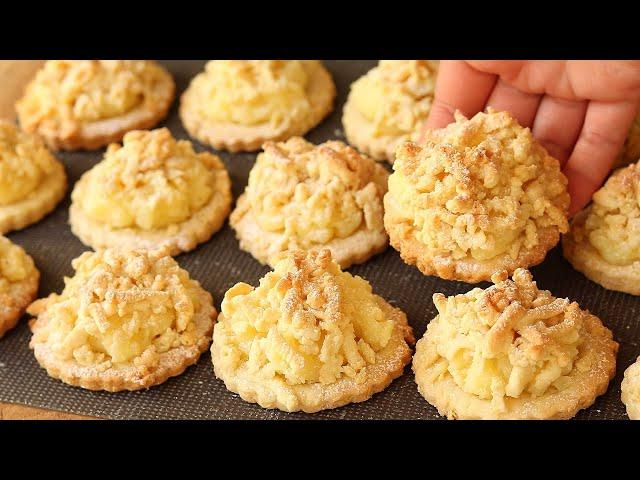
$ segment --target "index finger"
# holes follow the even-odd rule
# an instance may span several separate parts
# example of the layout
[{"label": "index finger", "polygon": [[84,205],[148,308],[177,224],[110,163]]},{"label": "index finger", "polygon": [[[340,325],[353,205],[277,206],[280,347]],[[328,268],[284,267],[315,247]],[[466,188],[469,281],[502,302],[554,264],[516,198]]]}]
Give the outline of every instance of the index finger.
[{"label": "index finger", "polygon": [[425,126],[430,129],[443,127],[454,121],[454,112],[458,110],[469,119],[483,109],[497,81],[497,76],[489,73],[481,72],[468,65],[465,61],[452,60],[450,61],[441,61],[437,78],[433,104]]}]

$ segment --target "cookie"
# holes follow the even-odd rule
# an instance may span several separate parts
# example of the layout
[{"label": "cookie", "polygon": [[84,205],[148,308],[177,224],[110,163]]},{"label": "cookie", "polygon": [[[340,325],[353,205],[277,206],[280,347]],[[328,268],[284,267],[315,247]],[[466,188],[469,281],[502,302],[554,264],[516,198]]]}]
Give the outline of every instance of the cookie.
[{"label": "cookie", "polygon": [[215,60],[207,63],[204,71],[195,77],[181,98],[180,115],[184,127],[192,137],[215,148],[233,152],[258,150],[265,141],[282,141],[294,136],[303,135],[318,124],[332,111],[336,90],[331,75],[318,60]]},{"label": "cookie", "polygon": [[219,320],[215,328],[211,354],[216,376],[224,381],[227,388],[248,402],[257,403],[264,408],[276,408],[287,412],[300,411],[311,413],[365,400],[385,388],[402,373],[404,366],[410,361],[413,336],[404,313],[373,293],[370,285],[363,279],[341,271],[328,250],[317,252],[291,251],[261,281],[257,288],[240,282],[226,292]]},{"label": "cookie", "polygon": [[75,272],[73,277],[65,279],[65,287],[61,294],[52,294],[31,304],[27,312],[36,317],[29,323],[33,333],[30,344],[37,360],[50,376],[69,384],[91,390],[119,391],[144,389],[162,383],[169,378],[180,374],[189,366],[195,363],[210,344],[213,326],[217,313],[212,303],[211,295],[170,257],[165,248],[153,251],[108,249],[97,252],[86,252],[71,262]]}]

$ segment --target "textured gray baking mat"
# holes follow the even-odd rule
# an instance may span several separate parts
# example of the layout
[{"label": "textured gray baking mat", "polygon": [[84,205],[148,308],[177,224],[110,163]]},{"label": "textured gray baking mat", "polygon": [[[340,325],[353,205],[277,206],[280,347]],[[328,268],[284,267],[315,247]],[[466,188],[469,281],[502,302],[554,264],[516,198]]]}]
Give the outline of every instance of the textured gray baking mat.
[{"label": "textured gray baking mat", "polygon": [[[198,363],[179,376],[146,391],[113,393],[85,391],[50,378],[38,365],[28,347],[29,334],[26,318],[0,341],[0,401],[11,402],[93,416],[120,419],[439,419],[438,413],[418,393],[410,367],[384,391],[365,402],[311,415],[266,410],[245,402],[225,388],[223,383],[214,377],[209,355],[203,355]],[[574,299],[603,319],[621,345],[618,357],[618,371],[606,394],[600,397],[593,406],[577,415],[582,419],[626,419],[620,396],[620,384],[624,370],[638,355],[640,299],[625,294],[606,291],[573,270],[556,248],[543,264],[533,269],[534,276],[541,287],[549,289],[556,295]],[[375,292],[406,312],[417,338],[421,337],[435,312],[431,298],[434,291],[449,294],[467,292],[472,286],[425,276],[413,267],[405,265],[395,251],[389,248],[386,252],[350,270],[371,282]],[[237,281],[255,284],[268,270],[239,249],[232,231],[226,226],[207,243],[177,259],[213,296],[218,310],[225,291]],[[63,288],[62,276],[72,274],[70,261],[86,249],[69,231],[67,223],[68,194],[66,200],[44,220],[20,232],[9,234],[9,238],[24,247],[33,257],[42,274],[40,297]],[[338,96],[335,112],[306,137],[315,143],[342,137],[340,117],[349,84],[376,63],[371,61],[326,61],[336,81]],[[255,154],[221,154],[231,174],[235,199],[244,188]],[[71,185],[102,156],[101,152],[59,154],[67,169]],[[168,61],[167,65],[176,79],[178,92],[183,91],[191,78],[202,69],[204,61]],[[178,138],[188,138],[179,121],[176,101],[165,124]],[[207,148],[196,143],[197,149]]]}]

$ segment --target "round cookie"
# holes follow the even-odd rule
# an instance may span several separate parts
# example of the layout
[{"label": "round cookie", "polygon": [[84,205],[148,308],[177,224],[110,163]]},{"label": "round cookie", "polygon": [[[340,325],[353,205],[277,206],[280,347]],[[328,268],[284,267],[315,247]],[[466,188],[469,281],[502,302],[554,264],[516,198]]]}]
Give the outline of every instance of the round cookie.
[{"label": "round cookie", "polygon": [[384,222],[392,246],[398,250],[406,263],[416,265],[424,275],[436,275],[442,278],[473,283],[489,279],[493,273],[503,270],[512,273],[516,268],[536,265],[544,259],[547,252],[557,244],[560,234],[568,230],[567,212],[569,204],[566,179],[561,172],[559,163],[533,137],[529,129],[521,127],[507,112],[497,112],[490,108],[487,113],[480,112],[470,120],[456,113],[456,122],[443,129],[426,132],[427,141],[420,145],[408,141],[397,148],[393,174],[389,178],[389,190],[384,199],[385,214]]},{"label": "round cookie", "polygon": [[416,346],[413,367],[418,388],[423,397],[449,419],[570,419],[581,409],[589,407],[607,388],[609,382],[614,376],[618,345],[612,338],[612,334],[598,318],[566,299],[555,298],[550,292],[538,289],[529,272],[518,268],[510,281],[505,271],[493,276],[494,286],[484,289],[476,288],[465,294],[448,297],[438,293],[433,296],[439,314],[430,322],[426,333]]},{"label": "round cookie", "polygon": [[593,202],[584,210],[578,213],[572,220],[570,232],[562,237],[563,253],[575,269],[583,273],[593,281],[608,289],[620,291],[635,295],[640,295],[640,166],[636,163],[616,171],[607,181],[604,186],[593,195]]},{"label": "round cookie", "polygon": [[102,161],[84,174],[73,188],[69,219],[72,231],[85,244],[95,249],[114,247],[152,249],[166,244],[172,256],[194,249],[198,244],[206,241],[221,228],[230,210],[232,200],[230,179],[222,161],[215,155],[208,152],[195,153],[190,141],[174,139],[166,128],[149,131],[133,131],[126,134],[122,146],[115,144],[109,146]]},{"label": "round cookie", "polygon": [[67,186],[67,179],[63,165],[49,152],[43,143],[37,136],[23,132],[12,123],[0,119],[0,234],[21,229],[40,220],[54,209],[64,196]]},{"label": "round cookie", "polygon": [[621,401],[625,404],[628,417],[632,420],[640,420],[640,358],[639,356],[635,363],[628,367],[624,373],[624,377],[621,386]]},{"label": "round cookie", "polygon": [[32,258],[19,246],[13,243],[5,237],[0,234],[0,339],[10,329],[15,326],[27,307],[35,298],[37,293],[40,274],[35,266]]},{"label": "round cookie", "polygon": [[165,117],[174,98],[175,86],[171,75],[156,62],[148,60],[49,60],[25,89],[24,95],[16,104],[19,121],[24,130],[36,133],[44,139],[51,149],[60,150],[96,149],[112,142],[119,142],[127,131],[152,127]]},{"label": "round cookie", "polygon": [[211,353],[216,376],[224,381],[228,389],[239,394],[247,402],[257,403],[264,408],[277,408],[286,412],[301,411],[311,413],[365,400],[385,388],[402,373],[404,366],[410,361],[413,336],[404,313],[373,293],[365,279],[342,272],[327,250],[319,252],[292,251],[276,265],[274,270],[261,279],[258,288],[240,282],[226,292],[218,322],[215,328]]},{"label": "round cookie", "polygon": [[259,261],[273,266],[282,252],[295,249],[313,250],[328,248],[337,262],[344,268],[363,262],[387,248],[388,240],[383,223],[383,196],[387,188],[388,173],[382,166],[339,141],[329,141],[316,146],[298,136],[281,143],[267,142],[250,173],[248,184],[230,217],[230,224],[235,231],[242,249],[248,251]]},{"label": "round cookie", "polygon": [[343,110],[342,121],[348,143],[377,160],[385,160],[393,164],[395,150],[398,145],[406,141],[415,140],[420,131],[421,125],[427,120],[432,104],[439,62],[426,60],[381,60],[378,65],[353,83]]},{"label": "round cookie", "polygon": [[52,294],[29,305],[28,313],[37,317],[29,323],[33,333],[30,344],[37,360],[49,375],[68,384],[92,390],[118,391],[143,389],[162,383],[170,377],[178,375],[197,360],[210,344],[213,326],[217,313],[212,303],[211,295],[167,254],[166,249],[154,250],[118,250],[108,249],[97,252],[86,252],[71,262],[76,275],[65,279],[65,288],[61,294]]},{"label": "round cookie", "polygon": [[330,74],[318,60],[214,60],[208,62],[204,71],[195,77],[181,98],[180,115],[183,125],[192,137],[215,148],[233,152],[258,150],[265,141],[282,141],[294,136],[303,135],[318,124],[332,111],[336,90]]}]

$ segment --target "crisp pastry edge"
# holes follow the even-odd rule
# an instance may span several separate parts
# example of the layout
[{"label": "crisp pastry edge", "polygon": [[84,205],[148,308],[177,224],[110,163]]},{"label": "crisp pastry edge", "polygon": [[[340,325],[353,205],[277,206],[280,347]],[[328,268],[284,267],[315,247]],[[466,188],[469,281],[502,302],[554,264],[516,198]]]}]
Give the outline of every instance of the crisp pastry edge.
[{"label": "crisp pastry edge", "polygon": [[[186,220],[182,222],[163,229],[145,230],[130,227],[118,229],[89,218],[74,201],[71,205],[69,211],[69,222],[72,232],[86,245],[94,249],[115,247],[137,249],[141,248],[152,249],[167,245],[169,254],[173,256],[195,249],[198,245],[207,241],[221,229],[230,212],[232,203],[231,184],[228,174],[225,169],[225,185],[218,185],[222,176],[218,177],[213,195],[209,202]],[[87,171],[76,185],[86,180]],[[176,228],[176,233],[167,233],[168,228]]]},{"label": "crisp pastry edge", "polygon": [[24,199],[8,206],[0,206],[0,234],[22,229],[39,221],[55,209],[59,202],[63,199],[67,189],[67,177],[64,167],[57,159],[54,163],[54,169],[39,186]]},{"label": "crisp pastry edge", "polygon": [[207,144],[218,150],[223,150],[231,152],[250,152],[259,150],[265,141],[283,141],[294,136],[302,136],[320,123],[328,115],[333,111],[336,94],[336,88],[330,73],[322,64],[314,73],[310,87],[311,108],[307,116],[287,127],[283,126],[275,129],[268,124],[262,124],[254,126],[246,126],[229,123],[211,123],[199,116],[191,107],[191,101],[189,88],[182,94],[179,110],[179,114],[182,124],[189,135],[202,143]]},{"label": "crisp pastry edge", "polygon": [[597,351],[597,364],[588,371],[572,375],[573,383],[571,387],[551,395],[544,395],[535,399],[504,398],[511,405],[506,412],[497,412],[492,408],[491,400],[482,400],[459,387],[451,377],[432,383],[427,382],[428,370],[420,366],[426,353],[426,345],[429,341],[428,332],[417,343],[412,365],[418,390],[428,403],[436,407],[440,415],[445,416],[449,419],[469,419],[536,420],[569,419],[576,415],[579,411],[592,405],[597,397],[605,393],[616,372],[616,357],[618,345],[612,338],[612,334],[599,319],[590,313],[585,322],[589,322],[587,329],[588,333],[588,344],[582,344],[582,351],[590,354]]},{"label": "crisp pastry edge", "polygon": [[607,289],[624,292],[633,295],[640,295],[640,260],[625,266],[613,265],[605,261],[597,250],[587,241],[576,242],[575,233],[581,233],[584,240],[584,224],[591,208],[587,207],[576,215],[572,221],[569,234],[563,235],[562,242],[563,255],[570,262],[574,269],[582,273],[589,279]]},{"label": "crisp pastry edge", "polygon": [[150,105],[139,106],[124,114],[110,118],[80,124],[78,130],[71,135],[62,138],[57,128],[37,127],[30,132],[39,135],[51,150],[57,151],[64,150],[70,151],[79,150],[94,150],[111,143],[120,142],[125,134],[129,131],[150,129],[166,117],[175,97],[175,83],[170,73],[162,67],[165,74],[165,82],[159,87],[162,94],[157,101]]},{"label": "crisp pastry edge", "polygon": [[390,239],[391,246],[398,251],[404,262],[410,265],[415,265],[424,275],[434,275],[447,280],[457,280],[469,283],[476,283],[490,280],[492,275],[498,271],[507,270],[510,276],[518,268],[527,268],[541,263],[545,258],[548,251],[555,247],[560,239],[560,233],[557,227],[539,229],[537,233],[539,241],[533,248],[520,250],[517,258],[513,259],[507,252],[489,260],[461,259],[457,260],[447,256],[432,256],[414,236],[407,235],[405,239],[402,233],[404,222],[397,222],[393,200],[388,192],[384,197],[384,225]]},{"label": "crisp pastry edge", "polygon": [[367,366],[367,381],[361,384],[356,383],[354,379],[342,379],[329,386],[324,386],[319,383],[307,385],[291,385],[286,389],[277,381],[271,379],[265,383],[240,370],[224,371],[216,364],[220,354],[215,339],[216,335],[214,329],[211,357],[216,377],[223,380],[227,389],[238,394],[246,402],[259,404],[263,408],[271,409],[275,408],[287,412],[302,411],[308,413],[314,413],[323,410],[337,408],[350,403],[364,402],[390,385],[392,381],[402,375],[405,367],[411,360],[412,350],[410,346],[415,342],[412,331],[404,312],[392,306],[378,295],[374,295],[378,303],[395,322],[393,331],[389,344],[382,350],[383,354],[378,363]]},{"label": "crisp pastry edge", "polygon": [[0,308],[0,340],[4,334],[16,326],[18,322],[25,312],[30,303],[36,299],[39,285],[40,273],[34,266],[34,273],[20,282],[20,287],[16,293],[15,290],[11,296],[15,303],[8,309],[4,308]]},{"label": "crisp pastry edge", "polygon": [[631,381],[630,379],[633,374],[638,379],[640,379],[640,358],[639,356],[633,364],[632,364],[625,370],[623,379],[621,385],[621,400],[625,406],[628,417],[632,420],[640,420],[640,402],[633,402],[628,391],[629,384]]},{"label": "crisp pastry edge", "polygon": [[[181,374],[190,366],[197,362],[201,354],[207,350],[211,341],[211,336],[217,315],[217,311],[213,305],[211,295],[202,289],[199,293],[200,307],[194,314],[198,339],[196,345],[176,347],[160,354],[158,366],[153,372],[141,375],[136,371],[137,367],[133,366],[122,368],[109,368],[100,372],[95,366],[88,367],[79,365],[74,361],[60,361],[45,343],[34,343],[33,336],[29,344],[40,366],[46,370],[48,375],[70,385],[90,390],[103,390],[113,392],[125,390],[139,390],[161,384],[170,378]],[[39,323],[47,320],[46,309],[28,323],[32,332],[36,331]]]},{"label": "crisp pastry edge", "polygon": [[[238,199],[235,208],[230,217],[230,224],[239,242],[240,249],[249,253],[262,264],[267,264],[274,268],[277,254],[289,249],[272,248],[282,246],[284,239],[283,234],[264,231],[255,220],[254,215],[248,204],[247,196],[244,192]],[[329,243],[316,245],[311,250],[318,250],[326,248],[330,250],[334,260],[344,269],[356,264],[364,263],[372,257],[386,250],[389,244],[388,237],[384,229],[377,231],[361,228],[353,234],[346,238],[332,239]]]},{"label": "crisp pastry edge", "polygon": [[392,165],[395,160],[395,147],[404,141],[412,140],[412,134],[408,133],[406,134],[393,136],[387,135],[376,137],[373,134],[373,124],[363,116],[350,101],[350,94],[343,108],[342,122],[345,135],[348,143],[356,147],[359,151],[368,155],[378,161],[386,161]]}]

